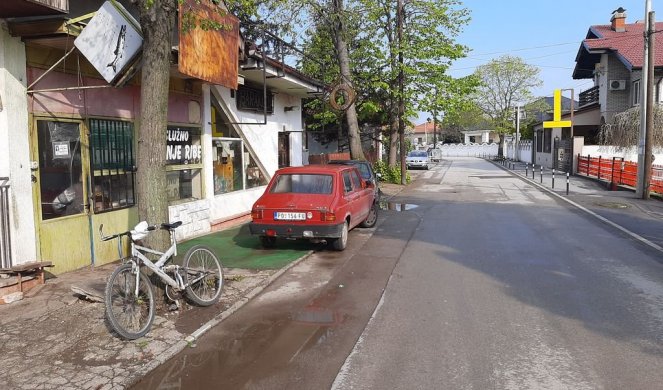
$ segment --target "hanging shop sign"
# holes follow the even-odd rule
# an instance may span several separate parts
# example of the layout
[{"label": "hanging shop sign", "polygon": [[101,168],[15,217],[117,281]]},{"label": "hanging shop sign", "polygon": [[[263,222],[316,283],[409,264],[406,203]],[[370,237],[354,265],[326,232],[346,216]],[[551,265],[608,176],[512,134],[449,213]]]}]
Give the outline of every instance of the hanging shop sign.
[{"label": "hanging shop sign", "polygon": [[139,24],[122,5],[114,1],[106,1],[76,39],[73,43],[83,55],[109,84],[113,84],[133,63],[142,47],[142,37]]},{"label": "hanging shop sign", "polygon": [[167,163],[171,165],[194,164],[198,164],[202,162],[202,147],[200,143],[200,132],[198,129],[174,127],[169,127],[167,131]]},{"label": "hanging shop sign", "polygon": [[178,70],[183,74],[231,89],[236,90],[238,85],[239,55],[239,19],[229,13],[224,7],[223,2],[208,0],[181,0],[179,11],[179,45]]}]

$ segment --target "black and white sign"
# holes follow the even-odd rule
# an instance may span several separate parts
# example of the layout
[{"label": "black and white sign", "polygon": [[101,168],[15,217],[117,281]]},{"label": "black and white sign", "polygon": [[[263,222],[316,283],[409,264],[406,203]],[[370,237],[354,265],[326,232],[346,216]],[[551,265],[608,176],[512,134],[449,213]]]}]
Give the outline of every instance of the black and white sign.
[{"label": "black and white sign", "polygon": [[141,49],[142,43],[142,37],[139,23],[117,2],[106,1],[76,39],[73,43],[109,84],[115,80],[132,61]]},{"label": "black and white sign", "polygon": [[202,162],[202,147],[200,144],[200,131],[196,129],[173,127],[169,127],[167,133],[167,163],[172,165],[187,164],[196,164]]}]

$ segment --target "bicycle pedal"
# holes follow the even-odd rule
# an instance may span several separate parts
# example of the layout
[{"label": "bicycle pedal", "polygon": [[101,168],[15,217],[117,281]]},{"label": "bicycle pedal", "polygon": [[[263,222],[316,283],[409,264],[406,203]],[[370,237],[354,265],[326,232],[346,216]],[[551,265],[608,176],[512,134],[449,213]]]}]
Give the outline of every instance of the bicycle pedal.
[{"label": "bicycle pedal", "polygon": [[176,301],[176,302],[169,305],[168,308],[169,311],[177,311],[181,308],[180,307],[179,301]]}]

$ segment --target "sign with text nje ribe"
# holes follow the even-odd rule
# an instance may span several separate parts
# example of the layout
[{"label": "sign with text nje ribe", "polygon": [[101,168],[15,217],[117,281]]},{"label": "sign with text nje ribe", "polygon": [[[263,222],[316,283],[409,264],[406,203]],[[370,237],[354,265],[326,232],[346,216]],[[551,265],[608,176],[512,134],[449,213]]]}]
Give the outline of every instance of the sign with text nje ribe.
[{"label": "sign with text nje ribe", "polygon": [[104,79],[110,84],[131,64],[136,56],[140,52],[142,44],[142,36],[139,23],[119,3],[112,1],[106,1],[93,17],[73,43],[83,55],[95,68]]}]

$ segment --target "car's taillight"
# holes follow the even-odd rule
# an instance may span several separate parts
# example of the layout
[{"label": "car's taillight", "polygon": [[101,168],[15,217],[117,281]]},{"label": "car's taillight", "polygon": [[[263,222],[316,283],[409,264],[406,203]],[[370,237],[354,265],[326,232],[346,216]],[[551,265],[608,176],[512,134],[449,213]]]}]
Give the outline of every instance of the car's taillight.
[{"label": "car's taillight", "polygon": [[253,220],[258,220],[263,218],[263,210],[261,209],[253,209],[251,212],[251,216]]},{"label": "car's taillight", "polygon": [[335,214],[331,212],[321,211],[320,215],[321,217],[321,221],[330,222],[332,222],[336,220],[336,218]]}]

